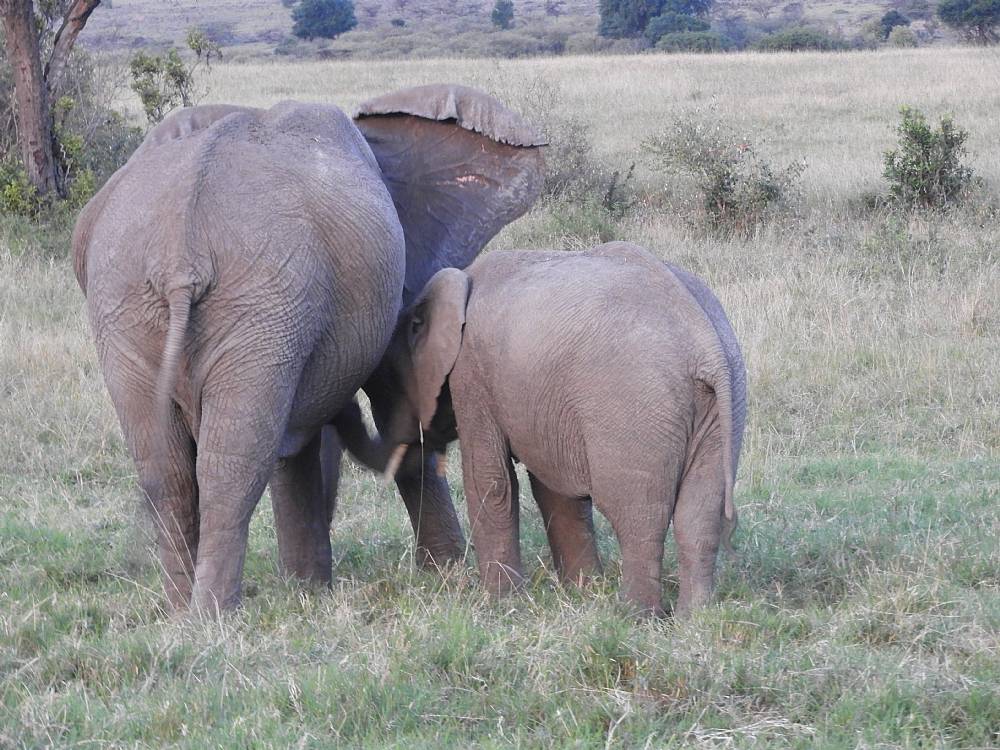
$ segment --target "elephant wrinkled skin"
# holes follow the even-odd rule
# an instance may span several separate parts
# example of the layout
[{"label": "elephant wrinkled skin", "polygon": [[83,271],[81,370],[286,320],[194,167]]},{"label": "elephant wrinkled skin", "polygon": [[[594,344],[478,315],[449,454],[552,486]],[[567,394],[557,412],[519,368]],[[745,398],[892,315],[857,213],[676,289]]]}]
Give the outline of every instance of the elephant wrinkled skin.
[{"label": "elephant wrinkled skin", "polygon": [[[103,375],[159,530],[159,551],[169,604],[211,612],[238,604],[250,517],[268,481],[271,486],[282,568],[288,575],[330,581],[330,527],[342,444],[365,451],[352,398],[378,364],[403,306],[434,272],[448,265],[466,265],[503,225],[525,212],[537,196],[541,177],[540,141],[520,118],[483,93],[459,86],[437,85],[399,91],[364,105],[354,121],[335,106],[286,102],[267,110],[214,104],[180,111],[162,122],[83,210],[72,239],[75,271],[84,293]],[[412,461],[398,480],[423,555],[441,560],[461,555],[464,542],[443,480]],[[377,380],[371,383],[374,412],[383,414]]]},{"label": "elephant wrinkled skin", "polygon": [[745,368],[734,334],[718,300],[697,277],[661,262],[637,246],[615,242],[582,252],[496,251],[477,260],[464,272],[449,268],[435,274],[415,304],[401,318],[381,368],[391,370],[400,385],[394,416],[381,436],[389,444],[414,445],[421,430],[424,451],[441,451],[457,435],[461,444],[465,493],[478,563],[485,585],[499,594],[521,581],[517,480],[512,461],[523,462],[544,521],[557,570],[563,580],[577,580],[600,569],[592,518],[593,504],[609,519],[621,544],[623,596],[645,612],[662,613],[661,565],[666,531],[672,520],[680,558],[680,597],[675,611],[683,613],[710,600],[719,543],[727,543],[736,519],[732,496],[745,419]]}]

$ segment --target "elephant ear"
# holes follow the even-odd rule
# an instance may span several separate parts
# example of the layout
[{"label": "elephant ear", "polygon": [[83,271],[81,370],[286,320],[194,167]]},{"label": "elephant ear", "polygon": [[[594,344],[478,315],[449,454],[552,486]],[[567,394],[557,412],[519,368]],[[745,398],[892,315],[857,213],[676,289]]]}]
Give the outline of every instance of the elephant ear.
[{"label": "elephant ear", "polygon": [[458,357],[462,341],[470,285],[469,276],[456,268],[445,268],[436,273],[428,283],[409,314],[407,337],[417,387],[418,415],[421,423],[425,428],[430,424],[436,410],[438,397]]},{"label": "elephant ear", "polygon": [[437,84],[406,89],[363,103],[354,120],[368,142],[381,168],[383,179],[393,199],[406,239],[406,273],[403,302],[408,305],[437,271],[447,267],[465,268],[500,229],[526,212],[541,193],[544,165],[540,147],[546,143],[525,120],[482,91],[459,85]]}]

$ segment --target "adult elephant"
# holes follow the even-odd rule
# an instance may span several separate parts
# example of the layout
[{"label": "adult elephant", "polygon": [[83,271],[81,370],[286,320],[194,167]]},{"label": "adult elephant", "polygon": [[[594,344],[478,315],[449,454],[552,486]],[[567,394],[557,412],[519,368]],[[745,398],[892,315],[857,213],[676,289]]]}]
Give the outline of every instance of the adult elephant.
[{"label": "adult elephant", "polygon": [[[286,102],[267,110],[217,105],[182,110],[163,121],[84,209],[73,234],[74,270],[84,294],[104,378],[159,529],[159,551],[168,599],[173,608],[224,609],[238,605],[250,517],[270,480],[282,568],[289,574],[328,582],[331,574],[329,531],[341,446],[331,425],[346,410],[381,358],[402,306],[441,267],[466,265],[501,227],[521,215],[538,196],[542,167],[539,136],[521,118],[484,93],[460,86],[434,85],[398,91],[365,104],[354,121],[335,106]],[[462,537],[447,490],[428,458],[405,465],[398,482],[424,555],[441,560],[462,553]]]}]

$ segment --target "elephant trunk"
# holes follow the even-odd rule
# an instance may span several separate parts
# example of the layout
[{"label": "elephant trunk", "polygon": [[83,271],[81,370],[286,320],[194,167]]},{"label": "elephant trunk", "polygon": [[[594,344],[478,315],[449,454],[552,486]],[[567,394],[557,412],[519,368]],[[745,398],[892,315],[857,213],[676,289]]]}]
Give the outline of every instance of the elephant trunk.
[{"label": "elephant trunk", "polygon": [[[396,446],[389,458],[383,476],[384,481],[389,482],[393,481],[409,448],[408,444],[403,443]],[[438,477],[446,478],[447,470],[447,455],[444,451],[435,453],[436,459],[436,468],[435,472]]]},{"label": "elephant trunk", "polygon": [[390,482],[394,480],[395,476],[398,471],[408,449],[408,444],[403,443],[396,446],[391,455],[387,463],[383,477],[386,482]]}]

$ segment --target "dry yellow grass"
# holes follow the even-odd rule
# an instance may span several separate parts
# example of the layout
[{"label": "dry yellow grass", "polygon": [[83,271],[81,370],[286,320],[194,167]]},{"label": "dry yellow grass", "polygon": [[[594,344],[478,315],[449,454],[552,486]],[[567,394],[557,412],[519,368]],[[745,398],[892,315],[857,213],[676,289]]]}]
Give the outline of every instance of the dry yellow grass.
[{"label": "dry yellow grass", "polygon": [[875,186],[881,171],[881,152],[893,142],[892,126],[900,106],[907,103],[933,113],[951,112],[972,134],[969,144],[977,169],[991,180],[1000,177],[1000,150],[995,147],[995,114],[1000,106],[1000,54],[996,49],[959,48],[839,54],[807,53],[715,55],[665,55],[574,57],[505,61],[496,60],[364,61],[219,65],[212,70],[206,101],[230,101],[264,107],[286,98],[331,102],[350,110],[366,97],[410,85],[444,80],[515,92],[538,78],[556,87],[561,95],[558,107],[580,115],[591,124],[596,151],[606,157],[628,159],[637,153],[640,142],[663,127],[668,118],[695,107],[711,110],[721,120],[738,123],[766,140],[775,157],[806,158],[810,169],[805,182],[812,193],[832,199]]}]

